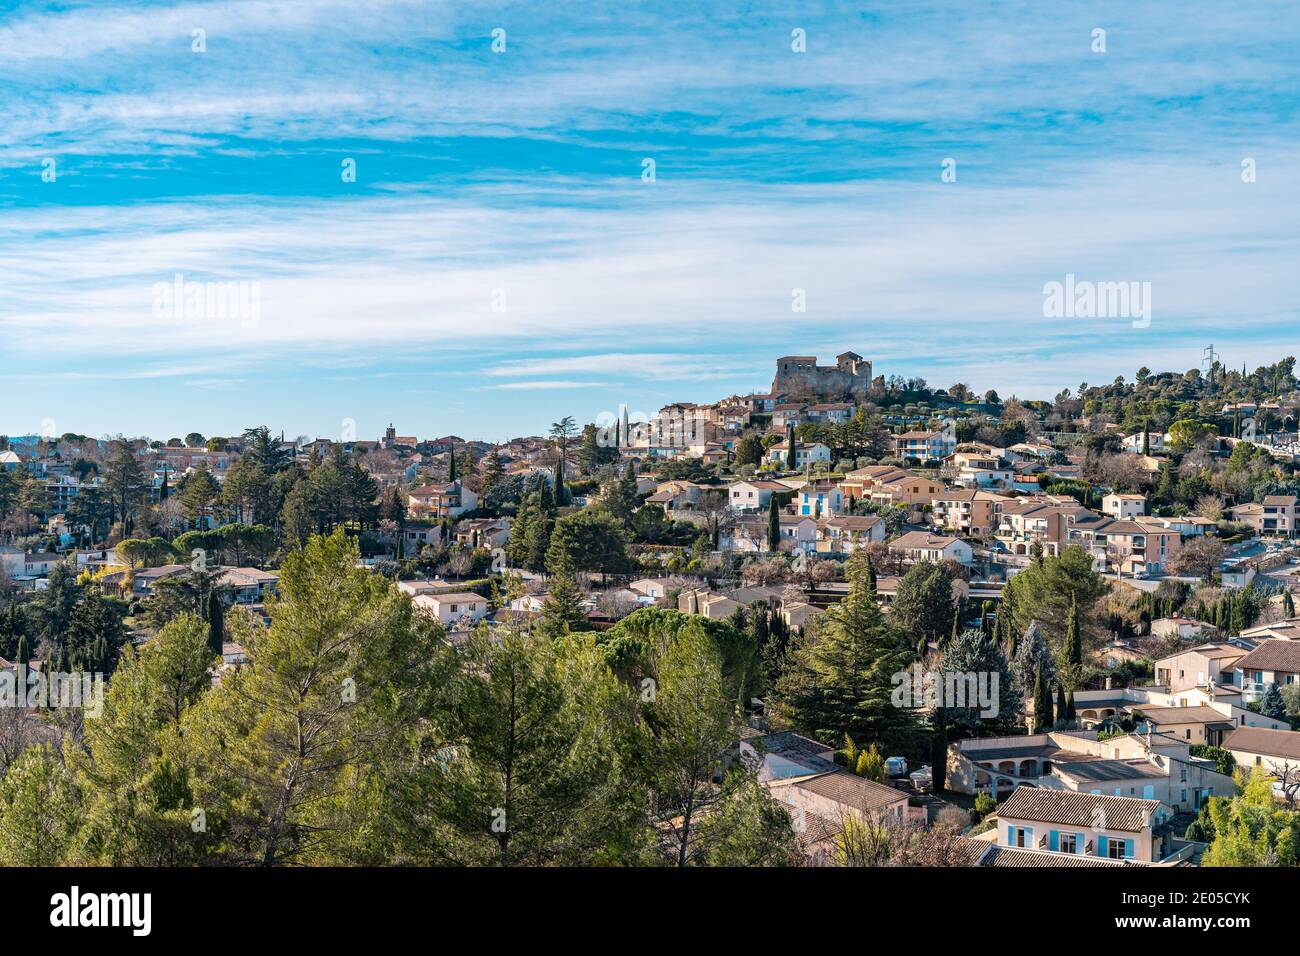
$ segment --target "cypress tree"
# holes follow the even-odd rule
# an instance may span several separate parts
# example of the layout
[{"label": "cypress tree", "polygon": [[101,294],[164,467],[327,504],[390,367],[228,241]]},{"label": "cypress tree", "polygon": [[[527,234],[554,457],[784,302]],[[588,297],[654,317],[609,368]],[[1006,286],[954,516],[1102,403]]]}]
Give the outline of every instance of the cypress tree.
[{"label": "cypress tree", "polygon": [[457,481],[457,463],[454,448],[450,451],[449,474],[448,482],[453,483]]},{"label": "cypress tree", "polygon": [[224,604],[217,590],[213,589],[209,592],[207,612],[208,620],[208,645],[213,654],[220,656],[223,652],[224,640]]},{"label": "cypress tree", "polygon": [[[1057,718],[1064,720],[1068,712],[1068,704],[1066,697],[1064,686],[1058,683],[1056,689],[1056,704]],[[1049,701],[1050,699],[1050,690],[1049,692]]]},{"label": "cypress tree", "polygon": [[793,422],[787,425],[787,449],[786,464],[787,470],[795,470],[797,466],[797,460],[795,444],[795,434]]},{"label": "cypress tree", "polygon": [[1035,731],[1040,732],[1052,726],[1054,721],[1051,688],[1050,682],[1044,679],[1043,668],[1041,663],[1036,671],[1034,691],[1035,709]]},{"label": "cypress tree", "polygon": [[1077,604],[1077,598],[1072,598],[1067,625],[1066,650],[1066,661],[1072,667],[1081,669],[1083,662],[1083,651],[1082,638],[1080,630],[1079,615]]},{"label": "cypress tree", "polygon": [[769,551],[774,552],[779,551],[780,531],[778,505],[776,498],[772,496],[769,507],[767,543]]}]

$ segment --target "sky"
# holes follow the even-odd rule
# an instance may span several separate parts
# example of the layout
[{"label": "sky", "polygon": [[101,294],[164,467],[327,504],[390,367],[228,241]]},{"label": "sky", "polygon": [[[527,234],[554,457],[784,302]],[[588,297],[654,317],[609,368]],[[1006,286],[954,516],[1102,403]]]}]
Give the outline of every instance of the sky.
[{"label": "sky", "polygon": [[[480,3],[231,0],[195,3],[0,3],[0,434],[226,435],[260,423],[292,435],[378,437],[390,421],[400,434],[495,439],[539,433],[565,414],[585,423],[626,405],[632,414],[770,388],[776,357],[859,351],[882,373],[1039,398],[1147,368],[1189,370],[1211,343],[1227,365],[1254,367],[1300,351],[1300,128],[1300,16],[1290,2],[1014,3]],[[1118,316],[1045,318],[1044,287],[1071,274],[1084,281],[1150,283],[1150,322]],[[214,296],[220,283],[244,308],[223,310]]]}]

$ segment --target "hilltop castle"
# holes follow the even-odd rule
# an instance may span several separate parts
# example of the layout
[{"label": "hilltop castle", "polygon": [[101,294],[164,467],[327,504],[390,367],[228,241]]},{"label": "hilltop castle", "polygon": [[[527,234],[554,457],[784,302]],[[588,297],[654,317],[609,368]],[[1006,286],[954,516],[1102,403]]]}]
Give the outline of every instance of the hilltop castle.
[{"label": "hilltop castle", "polygon": [[777,359],[775,376],[772,388],[773,395],[783,394],[793,396],[805,394],[823,396],[863,395],[869,390],[872,379],[872,364],[853,351],[837,355],[835,366],[818,366],[816,356],[786,356]]}]

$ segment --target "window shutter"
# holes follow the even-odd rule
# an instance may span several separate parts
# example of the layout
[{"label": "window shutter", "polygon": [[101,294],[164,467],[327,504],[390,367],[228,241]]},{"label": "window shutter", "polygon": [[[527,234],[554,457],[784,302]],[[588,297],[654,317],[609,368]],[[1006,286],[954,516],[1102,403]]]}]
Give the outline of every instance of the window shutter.
[{"label": "window shutter", "polygon": [[1054,830],[1050,832],[1050,849],[1053,851],[1059,851],[1059,840],[1058,831]]}]

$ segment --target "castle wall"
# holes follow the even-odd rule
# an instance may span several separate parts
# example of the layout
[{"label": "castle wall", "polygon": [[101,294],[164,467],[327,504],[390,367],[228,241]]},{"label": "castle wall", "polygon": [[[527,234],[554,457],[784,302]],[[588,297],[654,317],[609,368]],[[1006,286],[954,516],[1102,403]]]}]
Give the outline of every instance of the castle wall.
[{"label": "castle wall", "polygon": [[835,398],[847,394],[858,396],[865,394],[870,388],[872,377],[871,362],[863,361],[853,362],[852,369],[833,366],[817,366],[815,356],[788,356],[777,359],[775,376],[772,389],[773,393],[795,393],[805,391],[821,396]]}]

